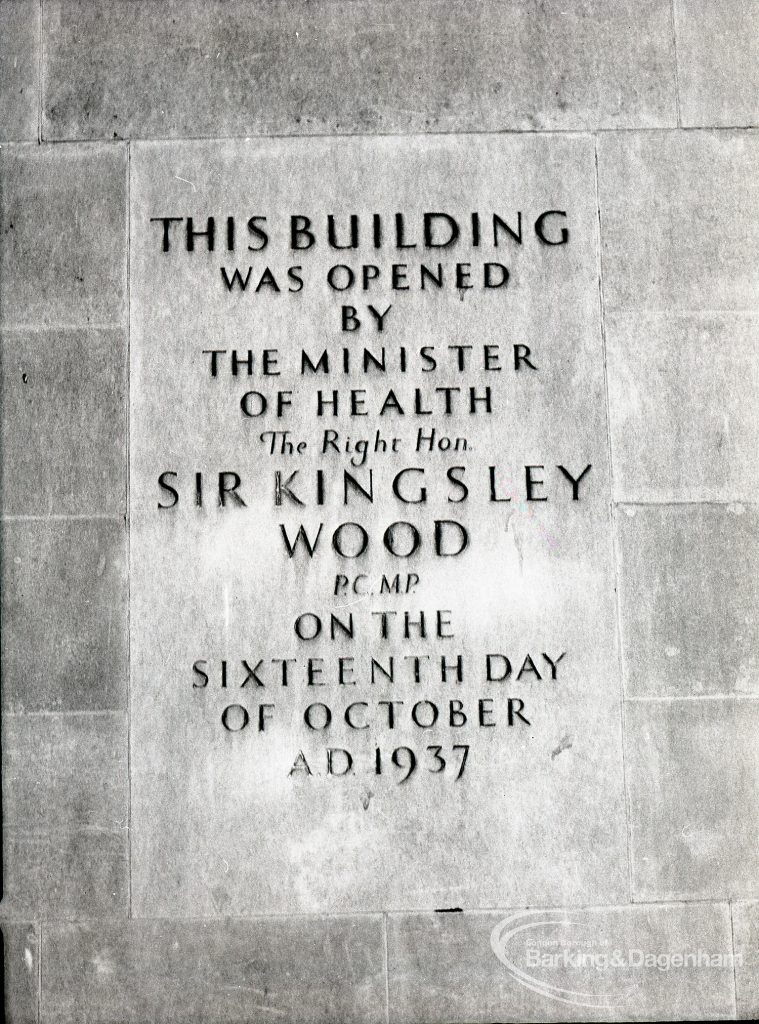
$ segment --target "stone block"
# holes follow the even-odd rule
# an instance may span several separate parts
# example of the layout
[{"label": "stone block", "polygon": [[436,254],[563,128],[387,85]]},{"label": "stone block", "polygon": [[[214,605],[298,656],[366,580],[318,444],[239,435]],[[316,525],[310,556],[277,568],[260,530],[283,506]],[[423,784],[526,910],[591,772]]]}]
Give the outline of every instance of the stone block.
[{"label": "stone block", "polygon": [[0,353],[2,376],[3,513],[7,515],[84,514],[123,514],[126,510],[126,377],[127,345],[126,332],[119,330],[97,331],[11,331],[0,334]]},{"label": "stone block", "polygon": [[5,826],[17,831],[33,833],[59,829],[74,831],[80,829],[124,830],[128,823],[127,728],[126,716],[119,713],[6,715],[3,719],[3,813]]},{"label": "stone block", "polygon": [[39,87],[40,5],[37,0],[4,0],[0,6],[0,141],[36,141],[38,134],[39,108]]},{"label": "stone block", "polygon": [[674,51],[669,3],[664,0],[619,0],[612,6],[598,0],[570,6],[559,2],[472,0],[442,4],[436,0],[339,0],[335,2],[175,2],[163,5],[64,0],[44,3],[45,65],[43,139],[69,139],[477,131],[675,126],[676,120]]},{"label": "stone block", "polygon": [[750,127],[759,125],[759,68],[755,57],[759,46],[759,6],[754,2],[743,0],[674,0],[677,41],[678,77],[682,123],[687,127]]},{"label": "stone block", "polygon": [[257,1024],[276,1020],[326,1024],[337,1022],[380,1024],[385,1021],[384,948],[382,918],[370,916],[355,917],[200,921],[110,921],[69,924],[53,923],[45,929],[43,941],[44,961],[41,1020],[50,1024],[77,1024],[84,1019],[106,1024],[151,1020],[152,1024]]},{"label": "stone block", "polygon": [[0,155],[0,283],[3,299],[0,314],[2,325],[50,327],[73,326],[123,326],[125,320],[127,245],[127,168],[126,145],[99,144],[49,147],[27,146],[5,147]]},{"label": "stone block", "polygon": [[759,245],[759,205],[756,198],[756,166],[759,159],[759,132],[603,133],[598,141],[602,242],[605,304],[608,311],[756,311],[759,292],[759,268],[752,256]]},{"label": "stone block", "polygon": [[35,925],[21,922],[2,922],[1,926],[4,948],[4,1024],[37,1024],[38,1019],[39,987],[39,942]]},{"label": "stone block", "polygon": [[118,831],[51,831],[36,833],[17,832],[9,828],[5,828],[4,839],[5,853],[4,896],[0,909],[0,918],[29,919],[48,921],[96,918],[126,918],[129,911],[129,864],[127,830],[124,826]]},{"label": "stone block", "polygon": [[751,699],[703,699],[627,702],[625,719],[626,775],[629,794],[633,899],[643,901],[656,900],[750,898],[759,892],[759,858],[755,838],[759,824],[759,751],[755,740],[759,723],[759,702]]},{"label": "stone block", "polygon": [[[475,1024],[490,1024],[494,1021],[645,1021],[679,1019],[722,1019],[734,1016],[733,969],[729,911],[727,904],[693,905],[678,904],[577,909],[553,909],[429,915],[390,915],[388,921],[389,1021],[393,1024],[438,1024],[442,1021],[466,1021]],[[703,954],[719,958],[705,962]]]},{"label": "stone block", "polygon": [[675,316],[652,316],[609,314],[606,319],[607,356],[615,499],[635,502],[752,500],[759,471],[759,331],[759,316],[743,314],[686,314]]},{"label": "stone block", "polygon": [[759,511],[755,505],[699,505],[655,506],[621,506],[616,515],[619,558],[621,635],[623,674],[628,697],[684,697],[710,695],[756,695],[759,691]]},{"label": "stone block", "polygon": [[2,524],[2,659],[4,708],[7,712],[102,710],[125,708],[127,684],[127,592],[126,531],[123,519],[6,519]]}]

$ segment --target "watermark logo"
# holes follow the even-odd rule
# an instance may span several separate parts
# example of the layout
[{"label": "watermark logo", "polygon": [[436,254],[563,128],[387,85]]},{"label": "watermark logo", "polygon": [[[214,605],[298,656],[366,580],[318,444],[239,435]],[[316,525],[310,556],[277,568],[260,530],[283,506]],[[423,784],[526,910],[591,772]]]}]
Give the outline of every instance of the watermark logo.
[{"label": "watermark logo", "polygon": [[671,972],[717,970],[732,970],[741,963],[741,955],[730,952],[716,952],[700,947],[681,946],[673,949],[647,948],[625,942],[615,942],[609,937],[610,927],[600,928],[602,919],[597,912],[523,911],[512,914],[498,923],[491,933],[491,948],[514,981],[540,996],[560,1002],[608,1012],[626,1002],[628,996],[641,985],[641,970],[659,978]]}]

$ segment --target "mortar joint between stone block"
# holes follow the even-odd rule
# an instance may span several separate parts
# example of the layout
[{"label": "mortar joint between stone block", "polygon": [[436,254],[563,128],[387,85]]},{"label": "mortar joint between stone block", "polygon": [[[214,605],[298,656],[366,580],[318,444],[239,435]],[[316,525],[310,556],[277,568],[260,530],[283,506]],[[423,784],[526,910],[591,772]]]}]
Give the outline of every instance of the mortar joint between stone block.
[{"label": "mortar joint between stone block", "polygon": [[733,899],[728,900],[728,909],[730,920],[731,943],[732,953],[733,994],[734,1012],[735,1018],[738,1019],[738,995],[736,965],[736,951],[733,906]]},{"label": "mortar joint between stone block", "polygon": [[42,144],[43,102],[44,80],[44,12],[43,10],[44,0],[39,0],[39,5],[38,9],[39,13],[38,22],[39,39],[38,56],[38,78],[37,85],[38,89],[37,104],[37,140],[38,144]]},{"label": "mortar joint between stone block", "polygon": [[131,757],[131,481],[130,477],[131,453],[131,246],[131,142],[127,141],[126,182],[126,304],[126,358],[127,366],[125,396],[125,447],[124,456],[126,460],[125,483],[126,514],[125,518],[127,570],[126,591],[126,647],[127,767],[127,908],[129,918],[133,917],[132,892],[132,854],[131,831],[132,796]]},{"label": "mortar joint between stone block", "polygon": [[389,999],[389,966],[388,943],[388,915],[386,911],[382,915],[383,937],[383,954],[385,1001],[385,1024],[390,1024]]},{"label": "mortar joint between stone block", "polygon": [[617,554],[615,513],[613,496],[615,492],[613,454],[611,431],[610,397],[608,374],[603,273],[602,219],[600,197],[600,182],[598,140],[594,135],[594,178],[597,222],[597,255],[600,333],[601,337],[606,428],[606,442],[610,492],[608,510],[610,547],[614,584],[615,635],[617,656],[617,670],[621,697],[619,711],[623,793],[625,818],[628,888],[628,900],[632,902],[633,892],[631,817],[627,779],[625,701],[625,684],[623,667],[620,592],[620,580]]},{"label": "mortar joint between stone block", "polygon": [[671,27],[672,33],[674,73],[675,98],[676,106],[677,128],[681,130],[682,124],[679,79],[678,54],[676,22],[676,6],[677,0],[670,0]]}]

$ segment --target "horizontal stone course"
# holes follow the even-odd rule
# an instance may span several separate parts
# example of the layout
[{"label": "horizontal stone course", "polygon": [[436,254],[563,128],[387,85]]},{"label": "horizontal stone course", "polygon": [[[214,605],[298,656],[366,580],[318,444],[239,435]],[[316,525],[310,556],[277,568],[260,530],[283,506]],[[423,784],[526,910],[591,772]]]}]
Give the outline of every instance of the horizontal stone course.
[{"label": "horizontal stone course", "polygon": [[616,513],[616,530],[619,561],[620,627],[623,675],[627,697],[681,697],[711,695],[759,695],[759,508],[755,505],[724,505],[689,504],[669,506],[618,506]]},{"label": "horizontal stone course", "polygon": [[[729,910],[727,904],[630,906],[569,910],[543,910],[427,915],[389,915],[388,924],[389,1024],[439,1024],[443,1021],[466,1021],[472,1024],[513,1021],[552,1021],[702,1019],[733,1017],[734,1009],[733,975]],[[645,961],[645,956],[697,956],[700,949],[725,957],[719,966],[674,966],[667,969]]]},{"label": "horizontal stone course", "polygon": [[255,1024],[274,1021],[381,1024],[386,1020],[383,922],[380,916],[359,917],[227,919],[214,922],[111,921],[48,925],[43,932],[42,1021],[48,1024],[78,1024],[85,1020],[106,1024],[122,1024],[125,1020],[167,1024]]},{"label": "horizontal stone course", "polygon": [[454,0],[322,0],[318,2],[191,2],[114,4],[109,0],[44,3],[45,69],[42,133],[45,140],[286,134],[569,129],[676,125],[674,48],[669,0],[587,0],[572,6],[553,0]]}]

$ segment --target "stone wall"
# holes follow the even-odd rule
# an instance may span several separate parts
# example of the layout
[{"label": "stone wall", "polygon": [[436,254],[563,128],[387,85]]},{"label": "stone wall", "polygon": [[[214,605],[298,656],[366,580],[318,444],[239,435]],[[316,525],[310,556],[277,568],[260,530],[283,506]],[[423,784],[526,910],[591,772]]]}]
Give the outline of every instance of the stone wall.
[{"label": "stone wall", "polygon": [[255,916],[157,913],[131,887],[152,865],[136,862],[129,835],[135,782],[130,777],[129,393],[130,307],[130,176],[143,139],[157,160],[180,140],[355,135],[409,136],[436,133],[537,134],[551,148],[576,139],[588,153],[577,187],[595,198],[600,228],[600,292],[618,657],[607,681],[621,708],[627,837],[621,897],[586,912],[609,941],[663,950],[681,944],[743,954],[737,967],[689,973],[655,970],[629,984],[613,1013],[621,1019],[753,1017],[759,1013],[759,702],[759,513],[756,502],[759,438],[759,176],[759,4],[753,0],[314,0],[307,2],[68,0],[0,0],[0,340],[2,349],[2,697],[5,989],[8,1021],[364,1021],[413,1022],[588,1019],[589,1008],[551,1002],[507,978],[489,946],[491,930],[512,906],[464,906],[462,915],[391,910]]}]

